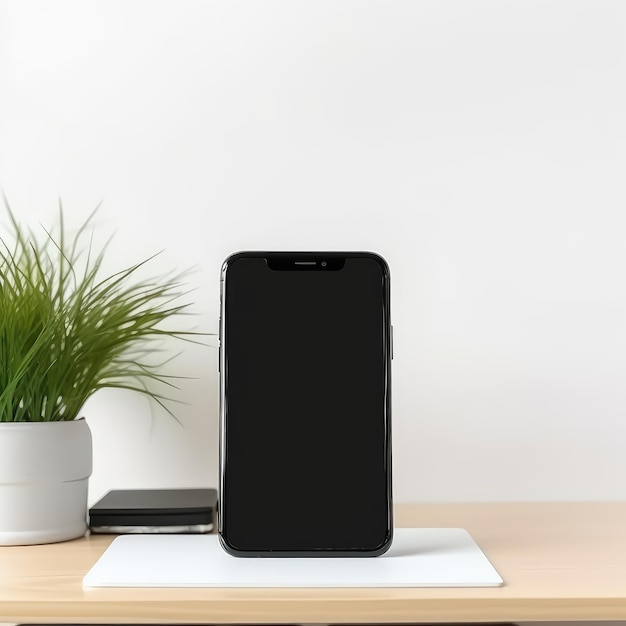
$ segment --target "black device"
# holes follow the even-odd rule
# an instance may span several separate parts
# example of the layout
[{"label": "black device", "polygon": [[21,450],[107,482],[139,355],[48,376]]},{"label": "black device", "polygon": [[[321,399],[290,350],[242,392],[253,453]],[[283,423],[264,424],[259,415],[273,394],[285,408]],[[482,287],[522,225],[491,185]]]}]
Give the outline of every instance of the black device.
[{"label": "black device", "polygon": [[213,515],[216,507],[217,493],[216,489],[135,489],[110,491],[89,509],[90,531],[97,533],[199,533],[208,532],[213,529]]},{"label": "black device", "polygon": [[220,494],[218,506],[218,531],[223,547],[231,554],[242,556],[376,556],[388,550],[392,537],[391,446],[391,373],[390,277],[387,263],[377,254],[365,252],[241,252],[228,257],[222,268],[220,338]]}]

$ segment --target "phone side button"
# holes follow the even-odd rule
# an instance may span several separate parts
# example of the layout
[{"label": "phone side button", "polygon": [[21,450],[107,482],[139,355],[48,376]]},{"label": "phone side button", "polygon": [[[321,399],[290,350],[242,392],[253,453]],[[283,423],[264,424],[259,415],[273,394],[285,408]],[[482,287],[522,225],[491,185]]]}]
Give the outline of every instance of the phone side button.
[{"label": "phone side button", "polygon": [[220,372],[221,364],[221,345],[219,345],[218,348],[218,361],[217,368],[218,372]]},{"label": "phone side button", "polygon": [[393,361],[394,355],[394,340],[393,342],[394,335],[394,331],[393,326],[392,324],[390,329],[391,331],[390,339],[391,349],[391,358]]}]

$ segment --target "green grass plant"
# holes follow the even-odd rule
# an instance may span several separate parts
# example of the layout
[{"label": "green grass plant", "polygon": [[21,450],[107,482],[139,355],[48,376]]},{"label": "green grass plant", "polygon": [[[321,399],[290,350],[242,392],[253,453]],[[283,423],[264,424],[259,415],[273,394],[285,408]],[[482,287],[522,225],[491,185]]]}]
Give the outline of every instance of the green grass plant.
[{"label": "green grass plant", "polygon": [[141,279],[144,268],[154,257],[146,259],[111,275],[101,277],[103,262],[109,243],[94,251],[94,211],[70,238],[60,206],[57,228],[48,230],[42,227],[39,235],[21,226],[5,199],[10,226],[10,236],[0,238],[0,422],[29,422],[71,420],[80,417],[80,411],[88,398],[102,388],[119,388],[143,393],[171,413],[172,390],[176,389],[175,378],[164,373],[165,367],[160,351],[166,339],[193,341],[200,333],[173,329],[171,321],[188,314],[189,303],[179,303],[187,294],[182,274],[170,274],[149,279]]}]

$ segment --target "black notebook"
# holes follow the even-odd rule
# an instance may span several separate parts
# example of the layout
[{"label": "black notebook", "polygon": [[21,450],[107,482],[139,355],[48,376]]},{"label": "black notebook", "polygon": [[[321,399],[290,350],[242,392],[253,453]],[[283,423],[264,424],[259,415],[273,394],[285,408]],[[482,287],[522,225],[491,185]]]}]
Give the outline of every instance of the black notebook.
[{"label": "black notebook", "polygon": [[90,530],[95,533],[200,533],[213,531],[213,519],[217,498],[216,489],[139,489],[137,490],[112,490],[89,509],[90,523]]}]

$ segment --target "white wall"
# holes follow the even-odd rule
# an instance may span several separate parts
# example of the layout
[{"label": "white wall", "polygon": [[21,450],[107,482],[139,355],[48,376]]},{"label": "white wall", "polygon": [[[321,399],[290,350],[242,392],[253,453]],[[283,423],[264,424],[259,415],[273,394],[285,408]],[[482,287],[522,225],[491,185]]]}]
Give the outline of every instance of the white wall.
[{"label": "white wall", "polygon": [[[0,183],[22,220],[52,222],[58,195],[63,198],[69,220],[77,224],[98,201],[105,200],[97,221],[103,232],[116,232],[110,262],[118,268],[165,247],[156,267],[198,267],[191,279],[200,328],[216,332],[219,270],[224,256],[239,249],[370,249],[385,255],[392,269],[392,313],[395,327],[394,396],[394,476],[397,500],[626,499],[626,4],[616,1],[298,1],[0,0]],[[127,393],[102,392],[84,407],[96,441],[91,501],[110,488],[211,485],[216,481],[217,381],[215,348],[185,349],[179,360],[181,371],[199,377],[183,384],[182,427]]]}]

